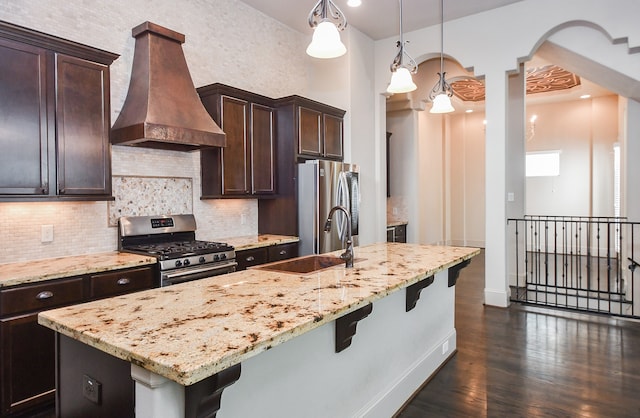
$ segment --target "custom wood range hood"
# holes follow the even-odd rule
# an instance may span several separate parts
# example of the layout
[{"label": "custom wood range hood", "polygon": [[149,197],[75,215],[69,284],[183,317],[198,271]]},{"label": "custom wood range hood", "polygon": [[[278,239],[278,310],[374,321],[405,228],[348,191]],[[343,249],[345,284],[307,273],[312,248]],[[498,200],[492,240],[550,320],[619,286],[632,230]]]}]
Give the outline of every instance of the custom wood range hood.
[{"label": "custom wood range hood", "polygon": [[136,40],[130,85],[123,107],[111,130],[111,142],[115,144],[184,151],[190,151],[208,147],[221,147],[226,145],[226,138],[224,133],[205,110],[195,89],[181,46],[185,40],[184,35],[150,22],[146,22],[132,29],[132,35]]}]

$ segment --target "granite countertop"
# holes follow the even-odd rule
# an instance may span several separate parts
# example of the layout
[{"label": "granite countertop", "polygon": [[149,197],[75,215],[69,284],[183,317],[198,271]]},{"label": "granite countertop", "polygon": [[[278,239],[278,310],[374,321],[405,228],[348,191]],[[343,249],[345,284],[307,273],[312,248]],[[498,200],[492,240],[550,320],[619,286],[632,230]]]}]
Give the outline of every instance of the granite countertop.
[{"label": "granite countertop", "polygon": [[[0,288],[86,274],[96,273],[145,265],[155,264],[158,260],[154,257],[139,255],[114,251],[105,253],[61,257],[21,262],[0,264]],[[250,236],[233,237],[223,240],[234,246],[236,250],[243,250],[288,243],[299,242],[299,237],[267,234]]]},{"label": "granite countertop", "polygon": [[253,269],[181,284],[43,312],[39,314],[39,323],[56,331],[183,385],[193,384],[259,353],[309,331],[416,282],[477,255],[481,250],[474,248],[432,246],[392,243],[381,243],[355,248],[356,262],[352,270],[340,265],[304,275]]},{"label": "granite countertop", "polygon": [[387,227],[393,227],[403,225],[407,225],[408,223],[408,221],[394,220],[396,221],[387,221]]},{"label": "granite countertop", "polygon": [[300,238],[293,236],[289,236],[269,234],[261,234],[257,235],[225,238],[220,240],[232,245],[238,251],[263,247],[276,245],[290,243],[298,242]]},{"label": "granite countertop", "polygon": [[38,282],[47,280],[101,272],[153,264],[157,262],[155,257],[124,253],[112,252],[63,257],[12,263],[0,264],[0,288],[10,286]]}]

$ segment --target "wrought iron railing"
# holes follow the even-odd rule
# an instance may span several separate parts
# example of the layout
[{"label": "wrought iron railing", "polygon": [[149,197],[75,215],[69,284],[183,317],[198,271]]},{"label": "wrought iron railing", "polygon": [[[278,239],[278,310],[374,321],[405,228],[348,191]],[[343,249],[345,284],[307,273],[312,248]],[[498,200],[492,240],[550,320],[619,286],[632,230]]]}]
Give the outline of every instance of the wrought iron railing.
[{"label": "wrought iron railing", "polygon": [[517,302],[608,314],[626,317],[640,317],[640,306],[635,306],[634,300],[640,301],[640,295],[635,295],[636,288],[640,292],[640,286],[636,286],[634,278],[640,257],[640,248],[636,248],[634,237],[640,233],[640,223],[616,217],[550,216],[538,216],[528,215],[521,219],[508,219],[509,241],[509,281],[512,301]]}]

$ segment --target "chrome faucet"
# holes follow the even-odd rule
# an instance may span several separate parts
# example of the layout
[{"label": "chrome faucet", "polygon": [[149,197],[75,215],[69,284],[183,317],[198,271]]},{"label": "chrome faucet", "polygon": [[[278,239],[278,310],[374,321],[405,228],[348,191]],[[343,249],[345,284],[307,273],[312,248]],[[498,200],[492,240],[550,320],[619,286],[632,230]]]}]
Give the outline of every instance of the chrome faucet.
[{"label": "chrome faucet", "polygon": [[349,211],[343,206],[334,206],[330,211],[327,218],[324,228],[325,233],[331,230],[332,217],[336,210],[341,210],[345,215],[347,219],[347,223],[348,227],[347,232],[347,236],[345,252],[339,256],[341,259],[345,260],[346,264],[346,268],[353,268],[354,256],[352,238],[351,221],[351,217]]}]

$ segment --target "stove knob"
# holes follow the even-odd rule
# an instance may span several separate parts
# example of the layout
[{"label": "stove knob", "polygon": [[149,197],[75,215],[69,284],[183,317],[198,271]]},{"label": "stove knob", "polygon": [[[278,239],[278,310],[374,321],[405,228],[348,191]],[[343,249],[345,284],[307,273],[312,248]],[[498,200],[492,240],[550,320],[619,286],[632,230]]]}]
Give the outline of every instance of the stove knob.
[{"label": "stove knob", "polygon": [[227,257],[227,255],[223,253],[224,254],[221,254],[220,258],[221,260],[225,260]]},{"label": "stove knob", "polygon": [[220,256],[217,254],[215,254],[214,257],[214,261],[218,261],[220,260]]},{"label": "stove knob", "polygon": [[190,263],[189,259],[185,259],[183,262],[184,267],[185,266],[189,266],[190,264]]},{"label": "stove knob", "polygon": [[180,260],[176,260],[175,262],[175,266],[177,267],[181,267],[182,266],[182,262]]},{"label": "stove knob", "polygon": [[205,263],[206,260],[204,256],[202,256],[199,258],[199,262],[201,263]]}]

